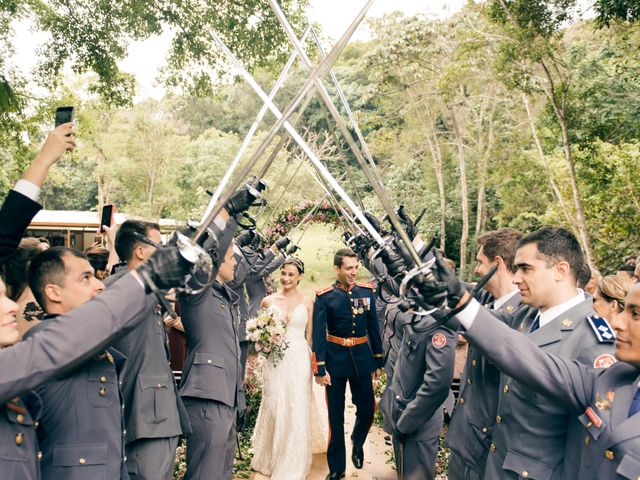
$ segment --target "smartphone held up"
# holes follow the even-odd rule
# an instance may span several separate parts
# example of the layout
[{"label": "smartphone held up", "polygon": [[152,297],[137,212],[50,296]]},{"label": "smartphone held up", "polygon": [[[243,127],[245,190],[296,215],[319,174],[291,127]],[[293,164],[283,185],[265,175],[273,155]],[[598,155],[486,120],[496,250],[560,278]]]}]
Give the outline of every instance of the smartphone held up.
[{"label": "smartphone held up", "polygon": [[105,234],[104,226],[111,227],[113,224],[115,210],[115,206],[112,204],[104,205],[102,209],[100,227],[100,232]]}]

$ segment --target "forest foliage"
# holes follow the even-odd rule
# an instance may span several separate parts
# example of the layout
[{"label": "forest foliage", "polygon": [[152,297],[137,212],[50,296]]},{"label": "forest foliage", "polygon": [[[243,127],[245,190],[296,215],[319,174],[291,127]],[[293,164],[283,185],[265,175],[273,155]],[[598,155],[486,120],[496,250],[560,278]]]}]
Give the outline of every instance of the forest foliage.
[{"label": "forest foliage", "polygon": [[[393,14],[370,21],[371,40],[350,43],[333,67],[393,201],[414,215],[428,209],[419,229],[427,236],[436,235],[447,254],[468,274],[473,261],[475,234],[506,225],[528,231],[547,224],[566,226],[576,234],[592,263],[605,274],[615,269],[626,254],[640,253],[640,175],[640,27],[634,2],[603,0],[595,18],[575,20],[573,1],[494,0],[479,4],[469,2],[459,13],[444,20]],[[47,209],[93,210],[114,202],[120,211],[147,218],[198,219],[208,199],[207,190],[214,190],[263,103],[245,83],[231,79],[222,58],[209,52],[204,25],[211,18],[266,91],[270,90],[289,52],[274,20],[257,2],[223,3],[219,13],[205,9],[207,2],[195,2],[204,11],[189,11],[187,3],[157,2],[139,16],[139,2],[98,2],[97,19],[114,18],[109,25],[82,23],[69,45],[46,44],[46,58],[33,78],[46,77],[47,95],[27,95],[29,79],[14,75],[5,61],[0,88],[8,89],[0,108],[0,194],[5,195],[48,131],[56,105],[76,104],[80,147],[54,170],[43,191],[42,202]],[[297,122],[301,132],[337,177],[348,171],[343,187],[379,217],[385,212],[322,104],[314,97]],[[133,80],[112,67],[127,40],[159,32],[165,24],[177,29],[162,80],[171,88],[163,99],[132,104]],[[299,150],[287,142],[267,174],[274,216],[305,200],[318,201],[324,192],[305,168]],[[68,33],[65,1],[57,0],[35,13],[39,27]],[[306,79],[305,67],[297,64],[275,101],[283,109]],[[305,29],[301,12],[307,2],[285,1],[299,34]],[[268,114],[246,155],[256,148],[275,120]],[[66,51],[93,34],[101,36],[94,49]],[[17,14],[28,15],[29,2],[13,2]],[[63,61],[70,62],[75,75],[61,75]],[[338,106],[339,97],[327,78],[325,84]],[[0,22],[0,36],[9,30],[8,22]],[[193,65],[212,65],[205,75]]]}]

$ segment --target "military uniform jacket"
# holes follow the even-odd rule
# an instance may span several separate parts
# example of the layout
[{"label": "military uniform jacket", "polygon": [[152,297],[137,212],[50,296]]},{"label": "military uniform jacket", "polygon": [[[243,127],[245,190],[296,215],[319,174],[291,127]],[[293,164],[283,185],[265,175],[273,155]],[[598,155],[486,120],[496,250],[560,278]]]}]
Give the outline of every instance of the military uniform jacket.
[{"label": "military uniform jacket", "polygon": [[35,480],[40,478],[40,463],[37,459],[38,446],[35,427],[41,404],[36,406],[35,402],[27,408],[20,397],[15,397],[4,404],[0,410],[0,458],[0,466],[2,474],[2,478]]},{"label": "military uniform jacket", "polygon": [[[404,435],[420,438],[422,434],[431,435],[439,433],[443,419],[441,407],[448,395],[453,377],[455,358],[456,333],[442,326],[431,332],[420,331],[434,322],[431,317],[420,317],[415,324],[405,324],[402,345],[399,351],[393,378],[386,396],[390,394],[396,399],[390,412],[383,411],[385,417],[392,416],[395,430]],[[432,421],[434,428],[427,428]]]},{"label": "military uniform jacket", "polygon": [[216,281],[211,288],[197,295],[183,295],[179,296],[181,316],[187,339],[188,351],[179,392],[182,397],[191,397],[217,401],[241,410],[245,409],[245,403],[240,362],[240,350],[237,331],[239,319],[239,314],[237,305],[238,297],[229,287]]},{"label": "military uniform jacket", "polygon": [[[640,474],[640,415],[628,416],[630,406],[640,381],[640,369],[620,361],[607,369],[597,368],[542,350],[529,338],[502,325],[486,312],[480,312],[469,332],[469,337],[507,374],[527,385],[533,390],[568,408],[572,415],[578,416],[581,433],[579,440],[566,446],[579,452],[580,462],[566,466],[566,471],[573,471],[571,478],[579,480],[598,479],[636,479]],[[530,478],[535,478],[532,473],[528,472]]]},{"label": "military uniform jacket", "polygon": [[[331,376],[342,377],[363,376],[381,368],[383,363],[383,353],[375,306],[374,286],[370,284],[356,283],[348,292],[335,282],[333,286],[317,291],[313,314],[313,355],[312,362],[315,376],[323,376],[326,370]],[[326,338],[327,334],[344,338],[368,336],[368,342],[348,347],[329,342]]]},{"label": "military uniform jacket", "polygon": [[[35,390],[38,400],[42,402],[42,409],[37,432],[41,454],[42,480],[101,478],[129,478],[124,470],[123,417],[123,407],[119,386],[118,370],[122,368],[125,357],[115,349],[110,348],[74,369],[39,386]],[[44,327],[53,317],[48,318],[25,333],[28,338]]]},{"label": "military uniform jacket", "polygon": [[[267,286],[265,278],[279,268],[280,268],[286,259],[285,255],[281,254],[275,256],[263,269],[249,276],[246,280],[245,287],[248,300],[248,319],[256,318],[262,301],[267,293]],[[254,262],[260,257],[268,255],[268,251],[263,254],[259,254],[249,247],[242,248],[244,256],[251,262]]]},{"label": "military uniform jacket", "polygon": [[[145,308],[141,315],[144,319],[135,330],[115,342],[112,346],[128,357],[121,373],[122,386],[121,388],[125,406],[124,417],[126,433],[125,444],[143,438],[164,438],[176,436],[190,431],[188,416],[178,392],[169,362],[168,339],[164,323],[157,307],[155,297],[149,297]],[[109,286],[129,270],[121,268],[117,273],[107,279],[105,283]]]},{"label": "military uniform jacket", "polygon": [[246,298],[244,289],[246,281],[254,275],[258,274],[274,260],[274,253],[269,249],[262,258],[257,256],[249,258],[242,249],[236,249],[235,255],[237,264],[235,269],[233,282],[229,282],[228,286],[234,291],[238,298],[237,305],[240,315],[238,335],[240,343],[246,341],[246,323],[249,318],[249,306]]},{"label": "military uniform jacket", "polygon": [[389,382],[392,380],[395,367],[399,352],[402,345],[405,328],[405,325],[411,321],[412,315],[408,312],[403,312],[398,309],[397,305],[390,305],[386,313],[386,321],[384,337],[384,345],[386,348],[384,368],[386,374]]},{"label": "military uniform jacket", "polygon": [[[479,474],[484,472],[487,457],[491,441],[491,435],[496,417],[498,404],[500,384],[500,372],[495,365],[491,364],[474,345],[469,344],[466,362],[461,378],[459,399],[455,408],[450,422],[446,439],[448,446]],[[531,312],[528,306],[520,306],[521,297],[519,292],[510,298],[498,310],[491,310],[494,314],[502,312],[501,319],[510,326],[517,311],[518,323]]]},{"label": "military uniform jacket", "polygon": [[[550,400],[526,384],[503,373],[501,380],[500,395],[493,436],[485,472],[486,479],[519,478],[523,476],[538,480],[561,479],[567,439],[571,437],[571,431],[579,426],[578,422],[564,406]],[[601,342],[590,325],[589,317],[594,315],[591,296],[547,324],[526,337],[545,352],[553,353],[569,360],[574,360],[588,366],[592,366],[603,358],[612,358],[613,348],[612,340]],[[478,338],[491,334],[493,329],[487,329],[484,321],[476,321],[464,335],[493,361],[493,356],[483,343],[477,342]],[[534,359],[528,358],[513,345],[502,345],[498,339],[492,338],[493,348],[513,348],[513,353],[535,366]],[[477,320],[493,315],[481,307]],[[479,332],[484,323],[485,332]],[[503,364],[495,363],[502,369]]]}]

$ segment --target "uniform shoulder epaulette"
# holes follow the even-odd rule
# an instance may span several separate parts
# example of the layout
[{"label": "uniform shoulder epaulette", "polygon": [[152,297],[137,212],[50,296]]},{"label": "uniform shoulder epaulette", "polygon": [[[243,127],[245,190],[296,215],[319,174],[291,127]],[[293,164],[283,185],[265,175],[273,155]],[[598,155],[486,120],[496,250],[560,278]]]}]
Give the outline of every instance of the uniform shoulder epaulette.
[{"label": "uniform shoulder epaulette", "polygon": [[356,286],[365,288],[376,289],[376,287],[375,283],[371,282],[366,283],[362,282],[356,282]]},{"label": "uniform shoulder epaulette", "polygon": [[593,330],[600,344],[601,343],[615,343],[615,336],[614,332],[612,328],[607,321],[607,320],[597,315],[587,316],[587,321]]},{"label": "uniform shoulder epaulette", "polygon": [[315,291],[316,296],[320,296],[332,290],[333,290],[333,285],[332,285],[319,290],[316,290],[316,293]]}]

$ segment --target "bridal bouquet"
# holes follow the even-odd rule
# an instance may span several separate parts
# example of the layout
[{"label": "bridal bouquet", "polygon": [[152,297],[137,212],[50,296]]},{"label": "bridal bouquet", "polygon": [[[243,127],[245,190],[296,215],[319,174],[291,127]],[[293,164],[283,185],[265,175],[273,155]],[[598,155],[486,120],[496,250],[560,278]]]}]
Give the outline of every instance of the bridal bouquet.
[{"label": "bridal bouquet", "polygon": [[281,315],[271,307],[263,309],[260,309],[256,318],[248,320],[246,325],[247,333],[247,339],[254,343],[256,352],[262,356],[271,360],[274,365],[277,365],[284,355],[285,350],[289,347],[285,335],[286,331],[286,327],[283,316]]}]

